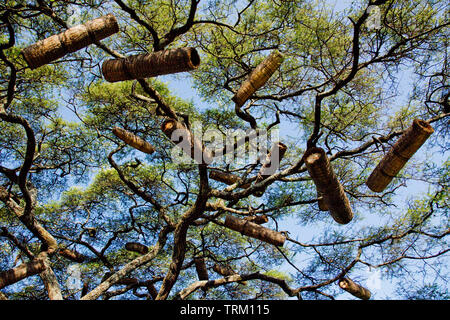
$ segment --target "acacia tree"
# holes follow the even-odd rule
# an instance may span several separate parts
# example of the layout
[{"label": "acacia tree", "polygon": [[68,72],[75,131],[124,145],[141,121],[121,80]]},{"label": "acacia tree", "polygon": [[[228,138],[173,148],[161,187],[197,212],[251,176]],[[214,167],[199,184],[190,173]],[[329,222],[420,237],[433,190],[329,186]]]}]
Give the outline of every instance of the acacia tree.
[{"label": "acacia tree", "polygon": [[[1,83],[0,189],[1,299],[215,299],[349,298],[337,283],[344,278],[364,286],[367,268],[379,270],[383,279],[399,285],[395,297],[448,298],[446,263],[448,224],[448,128],[449,104],[447,47],[448,25],[445,1],[356,1],[347,10],[334,10],[328,1],[277,0],[269,1],[130,0],[4,1],[1,5],[0,61]],[[264,161],[226,161],[220,158],[210,164],[178,163],[171,156],[173,144],[160,129],[166,119],[182,122],[190,132],[201,122],[201,130],[216,129],[223,133],[251,129],[272,132],[278,128],[287,150],[277,171],[258,176]],[[181,47],[196,47],[202,62],[197,70],[174,77],[162,77],[107,83],[101,74],[103,60]],[[120,32],[36,69],[29,68],[21,53],[26,46],[65,30],[68,27],[110,13],[117,18]],[[415,118],[428,122],[436,131],[382,193],[374,193],[364,184],[373,169]],[[324,195],[318,194],[302,156],[313,147],[323,147],[353,211],[353,221],[344,225],[336,223],[327,211],[318,209]],[[231,99],[247,76],[273,49],[284,54],[283,63],[264,86],[255,92],[242,107]],[[286,241],[279,247],[226,228],[225,216],[252,219],[266,215],[265,226],[280,233]],[[120,127],[149,142],[156,152],[145,154],[123,143],[111,130]],[[197,99],[186,101],[193,94],[171,93],[165,80],[192,83]],[[236,176],[230,186],[210,178],[212,171]],[[369,25],[372,9],[378,12],[379,25]],[[68,277],[74,267],[78,273],[76,278]],[[372,292],[373,298],[384,298],[381,293]],[[76,286],[67,279],[82,280]]]}]

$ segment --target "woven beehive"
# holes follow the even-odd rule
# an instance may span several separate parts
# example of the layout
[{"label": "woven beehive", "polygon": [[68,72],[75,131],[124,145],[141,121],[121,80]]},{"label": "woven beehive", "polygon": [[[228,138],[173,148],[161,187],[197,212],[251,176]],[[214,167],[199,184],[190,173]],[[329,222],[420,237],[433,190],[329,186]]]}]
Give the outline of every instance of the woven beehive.
[{"label": "woven beehive", "polygon": [[371,174],[365,184],[374,192],[382,192],[408,161],[424,143],[434,131],[430,124],[423,120],[415,119],[412,124],[403,134],[383,158]]},{"label": "woven beehive", "polygon": [[367,289],[361,286],[350,279],[348,278],[341,278],[338,283],[339,287],[348,292],[354,296],[360,299],[367,300],[369,300],[371,296],[371,292]]},{"label": "woven beehive", "polygon": [[118,127],[114,127],[112,130],[113,134],[127,144],[136,149],[140,151],[148,154],[152,154],[155,150],[153,146],[149,143],[141,138],[126,130]]},{"label": "woven beehive", "polygon": [[212,163],[213,159],[212,153],[196,138],[192,135],[190,131],[186,129],[184,125],[178,121],[172,119],[168,119],[162,124],[161,129],[168,138],[174,143],[181,147],[185,153],[198,163],[201,164],[208,164]]},{"label": "woven beehive", "polygon": [[142,254],[142,255],[147,254],[149,250],[147,246],[141,244],[136,242],[129,242],[125,244],[125,246],[126,250],[131,251]]},{"label": "woven beehive", "polygon": [[341,224],[347,224],[353,219],[353,213],[349,201],[342,186],[338,180],[333,170],[324,149],[314,147],[307,150],[304,156],[306,167],[312,179],[316,186],[318,193],[322,193],[323,200],[331,215],[335,221]]},{"label": "woven beehive", "polygon": [[243,219],[239,219],[233,216],[228,215],[225,220],[224,226],[228,228],[235,231],[239,232],[244,235],[278,246],[283,246],[286,238],[282,233],[263,227],[255,223]]},{"label": "woven beehive", "polygon": [[85,256],[78,252],[74,250],[71,250],[66,248],[64,249],[59,250],[59,254],[64,257],[72,261],[76,262],[81,263],[85,260]]},{"label": "woven beehive", "polygon": [[[231,185],[235,183],[241,183],[241,178],[236,175],[233,174],[215,170],[211,170],[209,174],[210,178],[217,181],[222,182],[228,185]],[[249,187],[250,187],[250,183],[247,183],[240,186],[240,187],[245,189]]]},{"label": "woven beehive", "polygon": [[258,225],[263,224],[268,222],[268,217],[265,215],[256,215],[254,216],[250,216],[244,217],[244,221],[245,220],[258,224]]},{"label": "woven beehive", "polygon": [[[279,167],[280,163],[284,156],[287,149],[286,145],[280,142],[274,144],[271,149],[266,156],[266,158],[259,172],[255,181],[255,184],[260,182],[270,176],[274,174]],[[260,197],[264,194],[265,190],[259,190],[254,193],[255,196]]]},{"label": "woven beehive", "polygon": [[119,31],[117,20],[112,13],[104,16],[94,19],[83,24],[72,27],[61,33],[39,41],[29,46],[22,51],[25,60],[30,68],[34,69],[60,58],[68,54],[79,50],[105,38]]},{"label": "woven beehive", "polygon": [[240,107],[246,102],[249,97],[265,84],[268,80],[279,67],[283,61],[284,57],[278,50],[274,50],[252,71],[247,79],[242,83],[240,87],[232,98],[236,105]]},{"label": "woven beehive", "polygon": [[198,279],[201,281],[205,280],[209,280],[207,269],[204,258],[196,257],[195,259],[194,257],[194,262],[197,274],[198,274]]},{"label": "woven beehive", "polygon": [[200,64],[200,58],[195,48],[181,48],[164,50],[146,54],[134,55],[121,59],[114,59],[106,60],[102,65],[102,72],[106,81],[113,82],[136,79],[141,79],[163,75],[189,71],[197,69]]}]

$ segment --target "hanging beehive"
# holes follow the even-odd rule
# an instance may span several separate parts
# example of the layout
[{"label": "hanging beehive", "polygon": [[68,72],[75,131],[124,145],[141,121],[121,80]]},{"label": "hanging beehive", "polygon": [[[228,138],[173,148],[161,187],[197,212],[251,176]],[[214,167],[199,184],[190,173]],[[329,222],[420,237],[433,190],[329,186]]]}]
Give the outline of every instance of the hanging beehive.
[{"label": "hanging beehive", "polygon": [[236,274],[229,266],[225,266],[217,264],[214,264],[213,269],[215,272],[223,276],[230,276]]},{"label": "hanging beehive", "polygon": [[44,271],[47,268],[43,259],[34,259],[30,261],[22,264],[14,268],[1,272],[0,273],[0,289],[24,279],[30,276],[38,274]]},{"label": "hanging beehive", "polygon": [[335,221],[341,224],[347,224],[353,219],[353,213],[349,201],[342,186],[338,180],[332,168],[324,149],[314,147],[307,150],[304,156],[306,167],[319,193],[321,193],[323,198],[324,203]]},{"label": "hanging beehive", "polygon": [[[211,170],[209,174],[209,177],[214,180],[225,183],[225,184],[230,185],[237,183],[241,183],[242,182],[241,178],[236,175],[230,173],[226,173],[221,171],[215,170]],[[250,187],[250,183],[246,183],[246,184],[240,186],[240,187],[245,189],[249,187]]]},{"label": "hanging beehive", "polygon": [[[271,150],[267,153],[266,158],[259,172],[255,181],[255,184],[260,182],[270,176],[274,174],[279,167],[280,163],[284,156],[287,149],[286,145],[280,142],[278,142],[272,146]],[[259,190],[254,193],[255,196],[260,197],[264,194],[265,190]]]},{"label": "hanging beehive", "polygon": [[196,257],[195,259],[194,257],[194,262],[197,274],[198,274],[198,279],[201,281],[205,280],[209,280],[209,278],[206,265],[205,263],[205,259],[200,257]]},{"label": "hanging beehive", "polygon": [[148,154],[152,154],[155,150],[153,146],[149,143],[141,138],[126,130],[118,127],[114,127],[112,130],[113,134],[127,144],[136,149],[140,151]]},{"label": "hanging beehive", "polygon": [[141,79],[163,75],[189,71],[197,69],[200,64],[200,58],[195,48],[181,48],[164,50],[145,54],[134,55],[120,59],[110,59],[105,61],[102,65],[102,73],[106,81],[113,82],[137,79]]},{"label": "hanging beehive", "polygon": [[240,219],[230,215],[228,215],[225,220],[224,226],[228,228],[235,231],[239,232],[244,235],[278,246],[283,246],[286,238],[282,233],[263,227],[255,223],[246,220]]},{"label": "hanging beehive", "polygon": [[355,282],[348,278],[341,278],[338,283],[339,287],[348,292],[354,296],[360,299],[367,300],[369,300],[371,296],[371,292],[367,289],[355,283]]},{"label": "hanging beehive", "polygon": [[245,220],[258,224],[258,225],[263,224],[268,222],[268,217],[265,215],[253,215],[255,216],[250,216],[244,217],[244,221]]},{"label": "hanging beehive", "polygon": [[129,242],[125,244],[125,246],[126,250],[135,252],[143,255],[148,253],[149,250],[147,246],[141,244],[136,242]]},{"label": "hanging beehive", "polygon": [[328,208],[325,202],[323,197],[323,193],[321,193],[316,187],[317,192],[318,202],[318,206],[320,211],[328,211]]},{"label": "hanging beehive", "polygon": [[85,260],[85,256],[78,252],[77,251],[66,248],[64,249],[60,249],[59,252],[60,255],[72,261],[76,262],[81,263]]},{"label": "hanging beehive", "polygon": [[116,18],[111,14],[109,14],[73,27],[61,33],[39,41],[29,46],[22,51],[25,60],[30,68],[34,69],[60,58],[68,54],[79,50],[87,46],[110,36],[118,32],[119,28]]},{"label": "hanging beehive", "polygon": [[172,119],[168,119],[162,124],[161,129],[168,138],[173,142],[182,148],[185,153],[198,163],[204,164],[208,164],[212,163],[213,159],[212,153],[196,138],[192,135],[190,131],[186,129],[184,125],[178,121]]},{"label": "hanging beehive", "polygon": [[275,50],[270,53],[268,57],[261,62],[250,74],[248,78],[242,83],[240,87],[232,98],[232,102],[233,100],[239,108],[246,102],[249,97],[265,84],[268,80],[279,67],[283,61],[284,57],[278,50]]},{"label": "hanging beehive", "polygon": [[419,119],[415,119],[412,124],[403,134],[383,158],[371,174],[365,184],[374,192],[382,192],[408,161],[423,144],[434,131],[434,130],[428,122]]}]

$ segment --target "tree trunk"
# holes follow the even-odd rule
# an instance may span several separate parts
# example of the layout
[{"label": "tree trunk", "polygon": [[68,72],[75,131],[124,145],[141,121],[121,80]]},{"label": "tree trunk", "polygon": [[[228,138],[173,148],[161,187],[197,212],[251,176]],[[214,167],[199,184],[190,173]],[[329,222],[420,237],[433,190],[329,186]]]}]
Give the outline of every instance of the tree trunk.
[{"label": "tree trunk", "polygon": [[102,73],[106,81],[113,82],[136,79],[141,79],[163,75],[189,71],[196,69],[200,64],[200,58],[195,48],[179,48],[154,52],[147,54],[134,55],[121,59],[114,59],[106,60],[102,66]]},{"label": "tree trunk", "polygon": [[46,267],[44,260],[41,258],[37,258],[22,264],[17,267],[11,269],[6,271],[0,272],[0,289],[15,283],[22,280],[26,278],[40,273],[44,271]]},{"label": "tree trunk", "polygon": [[339,182],[323,149],[314,147],[307,150],[304,156],[306,167],[312,179],[316,186],[318,193],[322,193],[323,200],[331,215],[335,221],[341,224],[347,224],[353,219],[353,213],[349,201],[342,186]]},{"label": "tree trunk", "polygon": [[398,140],[380,162],[371,174],[365,184],[374,192],[382,192],[408,161],[423,144],[434,131],[434,129],[426,121],[415,119],[412,124]]},{"label": "tree trunk", "polygon": [[235,94],[232,99],[239,108],[246,102],[249,97],[265,84],[272,75],[279,67],[283,61],[284,57],[279,51],[275,50],[265,59],[252,71],[247,79],[242,83],[240,87]]},{"label": "tree trunk", "polygon": [[149,143],[141,138],[126,130],[118,127],[114,127],[112,130],[113,134],[127,144],[136,149],[140,151],[148,154],[152,154],[155,150],[153,146]]},{"label": "tree trunk", "polygon": [[34,69],[49,63],[66,55],[86,47],[91,44],[101,40],[119,31],[119,29],[116,18],[111,14],[109,14],[71,28],[57,35],[54,35],[29,46],[22,51],[25,60],[30,68]]},{"label": "tree trunk", "polygon": [[283,234],[261,226],[255,223],[249,221],[236,218],[230,215],[225,218],[225,226],[244,235],[272,244],[276,246],[283,246],[286,238]]},{"label": "tree trunk", "polygon": [[356,297],[360,299],[367,300],[369,300],[371,296],[371,292],[367,289],[357,284],[350,279],[348,278],[342,278],[344,279],[340,279],[338,283],[341,288]]}]

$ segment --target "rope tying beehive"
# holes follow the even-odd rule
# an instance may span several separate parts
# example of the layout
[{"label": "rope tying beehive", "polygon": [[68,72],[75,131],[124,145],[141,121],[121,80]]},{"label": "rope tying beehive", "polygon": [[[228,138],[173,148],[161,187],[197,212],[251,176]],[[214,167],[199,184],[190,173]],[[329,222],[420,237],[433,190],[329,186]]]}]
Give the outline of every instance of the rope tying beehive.
[{"label": "rope tying beehive", "polygon": [[[225,184],[230,185],[237,183],[241,184],[242,183],[242,179],[236,175],[230,173],[226,173],[221,171],[215,170],[211,170],[209,174],[209,177],[214,180],[225,183]],[[240,186],[240,187],[245,189],[249,187],[250,187],[250,183],[247,183]]]},{"label": "rope tying beehive", "polygon": [[232,99],[239,107],[243,105],[251,95],[264,85],[272,75],[279,67],[283,61],[284,57],[279,51],[275,50],[258,65],[250,74],[246,81],[243,82],[240,87],[235,94]]},{"label": "rope tying beehive", "polygon": [[[266,156],[265,162],[263,164],[259,172],[255,181],[255,184],[260,182],[270,176],[274,174],[278,169],[287,149],[286,145],[280,142],[273,145],[271,149]],[[255,196],[260,197],[264,194],[265,190],[259,190],[254,193]]]},{"label": "rope tying beehive", "polygon": [[339,182],[333,170],[324,149],[314,147],[307,150],[304,156],[306,167],[312,179],[316,186],[318,193],[322,193],[323,200],[334,220],[341,224],[347,224],[353,219],[353,213],[349,201],[342,186]]},{"label": "rope tying beehive", "polygon": [[106,60],[102,66],[102,72],[105,80],[112,82],[153,77],[163,75],[189,71],[197,69],[200,64],[200,58],[195,48],[181,48],[164,50],[146,54],[134,55],[121,59],[114,59]]},{"label": "rope tying beehive", "polygon": [[403,134],[383,158],[371,174],[365,184],[374,192],[382,192],[408,161],[423,144],[434,131],[434,130],[428,122],[419,119],[415,119],[412,124]]},{"label": "rope tying beehive", "polygon": [[148,253],[149,250],[147,246],[141,244],[136,242],[129,242],[125,244],[125,246],[126,250],[135,252],[143,255]]},{"label": "rope tying beehive", "polygon": [[367,300],[369,300],[371,296],[371,292],[367,289],[357,284],[350,279],[348,278],[341,278],[338,283],[339,287],[348,292],[354,296],[360,299]]},{"label": "rope tying beehive", "polygon": [[212,163],[213,159],[212,153],[208,149],[204,147],[202,143],[196,138],[193,135],[183,124],[177,121],[172,119],[168,119],[162,124],[161,129],[168,138],[174,143],[181,147],[184,152],[194,160],[198,163],[204,164],[208,164]]},{"label": "rope tying beehive", "polygon": [[283,246],[286,238],[282,233],[263,227],[255,223],[251,222],[247,220],[239,219],[233,216],[228,215],[225,220],[224,226],[228,228],[235,231],[239,232],[244,235],[278,246]]},{"label": "rope tying beehive", "polygon": [[25,60],[30,68],[34,69],[60,58],[68,54],[79,50],[89,45],[112,35],[119,31],[117,20],[112,14],[109,14],[73,27],[61,33],[39,41],[29,46],[22,51]]},{"label": "rope tying beehive", "polygon": [[196,257],[195,259],[194,257],[194,262],[197,274],[198,274],[198,279],[201,281],[205,280],[209,280],[209,278],[204,258]]},{"label": "rope tying beehive", "polygon": [[155,150],[153,146],[149,143],[141,138],[126,130],[118,127],[114,127],[112,130],[113,134],[127,144],[136,149],[140,151],[148,154],[152,154]]}]

